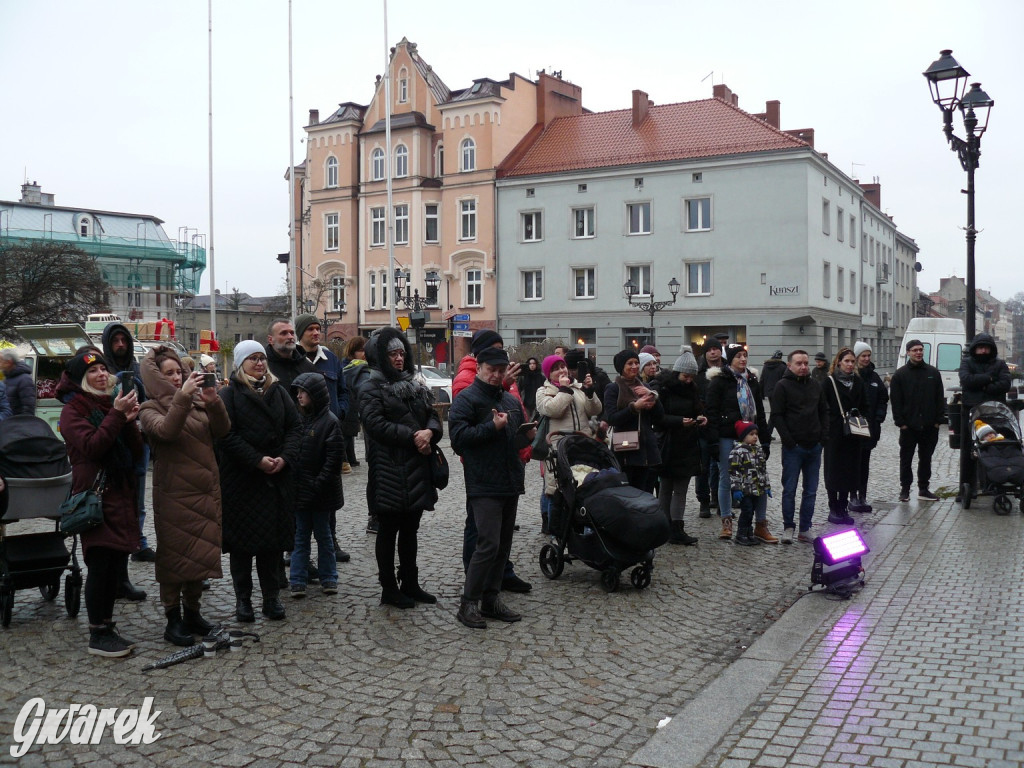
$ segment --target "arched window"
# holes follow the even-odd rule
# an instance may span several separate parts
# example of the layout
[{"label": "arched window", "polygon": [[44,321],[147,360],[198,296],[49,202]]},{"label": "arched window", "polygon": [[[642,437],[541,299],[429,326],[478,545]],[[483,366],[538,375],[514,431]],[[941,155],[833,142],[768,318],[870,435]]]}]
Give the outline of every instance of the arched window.
[{"label": "arched window", "polygon": [[436,164],[434,177],[439,178],[444,174],[444,144],[438,144],[436,152]]},{"label": "arched window", "polygon": [[398,103],[405,103],[409,100],[408,87],[408,74],[406,69],[404,68],[399,72],[398,83]]},{"label": "arched window", "polygon": [[372,151],[372,180],[383,180],[385,175],[385,163],[384,150],[377,148]]},{"label": "arched window", "polygon": [[475,142],[470,138],[462,140],[461,147],[461,162],[460,171],[464,172],[475,170],[476,166],[475,149]]},{"label": "arched window", "polygon": [[409,163],[408,150],[404,145],[400,145],[396,148],[395,155],[395,177],[407,177],[409,173],[408,167]]},{"label": "arched window", "polygon": [[334,157],[328,157],[326,164],[326,188],[336,188],[338,185],[338,160]]},{"label": "arched window", "polygon": [[78,220],[78,234],[82,237],[90,237],[92,234],[92,219],[87,215],[81,215]]}]

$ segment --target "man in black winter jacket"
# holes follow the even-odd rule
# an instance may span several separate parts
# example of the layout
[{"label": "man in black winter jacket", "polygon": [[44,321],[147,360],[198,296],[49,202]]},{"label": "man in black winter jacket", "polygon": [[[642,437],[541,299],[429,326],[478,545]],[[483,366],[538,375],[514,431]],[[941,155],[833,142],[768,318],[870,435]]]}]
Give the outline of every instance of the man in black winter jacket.
[{"label": "man in black winter jacket", "polygon": [[307,372],[317,372],[315,366],[298,346],[295,329],[291,322],[283,319],[276,319],[269,325],[267,342],[265,346],[267,357],[267,365],[272,374],[279,380],[283,388],[292,395],[293,400],[297,403],[292,385],[297,375]]},{"label": "man in black winter jacket", "polygon": [[[449,413],[449,429],[453,450],[463,458],[468,505],[479,535],[467,570],[465,584],[457,619],[469,628],[486,628],[485,617],[507,622],[519,621],[522,616],[504,605],[499,595],[505,567],[511,547],[519,496],[525,492],[525,470],[519,452],[522,447],[519,432],[525,420],[523,408],[519,399],[504,389],[503,380],[509,364],[507,351],[490,345],[476,354],[477,373],[472,383],[455,397]],[[523,440],[532,440],[535,429],[521,435]]]},{"label": "man in black winter jacket", "polygon": [[[827,403],[822,386],[810,377],[808,352],[798,349],[788,355],[788,370],[776,384],[770,399],[773,428],[778,431],[782,446],[782,511],[784,523],[782,544],[792,544],[795,534],[801,542],[808,542],[819,481],[823,444],[827,441],[829,432],[829,417]],[[799,534],[795,530],[795,502],[797,485],[802,475],[803,482],[799,519]]]},{"label": "man in black winter jacket", "polygon": [[961,385],[963,405],[968,409],[986,401],[994,401],[1005,402],[1005,396],[1011,385],[1009,370],[1005,361],[998,357],[998,349],[993,337],[986,333],[978,333],[969,346],[968,353],[962,360],[959,372],[959,380]]},{"label": "man in black winter jacket", "polygon": [[939,370],[923,361],[924,345],[919,339],[907,341],[907,363],[896,371],[890,382],[890,400],[894,422],[899,429],[901,502],[909,501],[910,486],[913,481],[913,459],[915,450],[918,454],[918,499],[935,500],[936,496],[930,492],[931,459],[938,440],[938,430],[944,420],[944,387]]}]

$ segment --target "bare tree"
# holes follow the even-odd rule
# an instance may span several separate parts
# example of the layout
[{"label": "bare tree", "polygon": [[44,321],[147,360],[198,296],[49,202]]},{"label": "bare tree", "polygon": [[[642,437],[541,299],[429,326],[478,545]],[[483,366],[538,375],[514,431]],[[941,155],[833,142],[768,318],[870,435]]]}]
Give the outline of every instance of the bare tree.
[{"label": "bare tree", "polygon": [[55,240],[28,244],[0,244],[0,338],[12,339],[15,335],[14,326],[61,322],[83,322],[89,313],[110,310],[103,300],[103,294],[109,289],[95,260],[73,245]]}]

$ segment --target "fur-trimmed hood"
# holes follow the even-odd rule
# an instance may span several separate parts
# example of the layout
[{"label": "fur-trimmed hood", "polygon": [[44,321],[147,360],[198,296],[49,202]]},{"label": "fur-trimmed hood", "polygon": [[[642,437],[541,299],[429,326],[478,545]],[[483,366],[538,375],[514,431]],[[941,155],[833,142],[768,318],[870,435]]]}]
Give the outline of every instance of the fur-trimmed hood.
[{"label": "fur-trimmed hood", "polygon": [[[393,327],[383,327],[373,332],[366,343],[365,350],[367,364],[373,369],[389,380],[409,379],[413,377],[415,372],[411,345],[404,333]],[[396,338],[401,340],[405,349],[404,368],[400,374],[396,372],[394,368],[387,363],[387,348],[391,341]]]},{"label": "fur-trimmed hood", "polygon": [[[726,366],[724,365],[719,367],[709,367],[707,370],[707,377],[709,381],[717,376],[722,375],[727,367],[731,368],[731,366]],[[759,379],[759,372],[756,367],[748,365],[746,371],[754,376],[754,377]]]}]

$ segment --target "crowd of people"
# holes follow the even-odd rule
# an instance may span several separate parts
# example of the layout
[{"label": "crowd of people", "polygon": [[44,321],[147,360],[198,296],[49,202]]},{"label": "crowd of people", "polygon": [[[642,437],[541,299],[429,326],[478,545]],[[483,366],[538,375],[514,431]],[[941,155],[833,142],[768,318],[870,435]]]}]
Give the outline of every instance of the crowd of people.
[{"label": "crowd of people", "polygon": [[[299,600],[316,581],[325,596],[338,593],[338,564],[350,559],[337,540],[337,516],[344,503],[342,478],[358,466],[355,436],[364,435],[368,531],[374,534],[381,605],[404,609],[437,601],[424,587],[417,560],[418,533],[424,512],[434,509],[449,472],[438,446],[444,427],[431,391],[415,374],[411,345],[400,329],[387,327],[347,341],[342,359],[321,344],[322,328],[314,315],[272,322],[265,344],[251,339],[235,344],[229,376],[214,380],[215,361],[203,355],[198,368],[167,346],[155,346],[138,362],[128,328],[111,322],[99,346],[81,348],[68,363],[59,384],[61,427],[73,469],[73,492],[100,486],[105,521],[80,537],[88,573],[84,591],[92,654],[113,657],[129,655],[135,643],[116,630],[115,599],[146,599],[128,578],[127,560],[154,561],[168,643],[187,647],[216,626],[201,614],[201,597],[227,553],[237,621],[255,621],[253,566],[260,589],[260,611],[269,620],[285,619],[282,591]],[[669,366],[654,346],[624,350],[613,356],[614,379],[577,349],[559,347],[549,356],[514,363],[497,331],[476,331],[454,381],[448,424],[454,467],[461,462],[467,498],[462,552],[465,578],[456,619],[471,629],[522,618],[500,595],[531,590],[509,559],[539,420],[553,448],[569,432],[612,444],[629,486],[656,495],[676,545],[699,543],[686,529],[687,497],[693,484],[700,518],[718,513],[721,539],[741,545],[809,543],[820,475],[824,477],[830,524],[851,525],[854,513],[869,512],[870,459],[890,407],[900,437],[899,501],[908,501],[916,475],[917,498],[930,501],[931,459],[944,417],[945,395],[940,372],[923,361],[922,341],[907,342],[907,362],[885,383],[875,370],[868,342],[840,348],[831,361],[801,349],[774,352],[759,372],[749,365],[747,347],[720,334],[701,349],[685,346]],[[965,407],[1005,397],[1012,381],[991,336],[979,333],[964,355],[960,375]],[[0,390],[0,417],[34,410],[34,391],[16,352],[0,350],[7,386]],[[767,469],[775,432],[781,444],[781,538],[769,530],[766,505],[773,493]],[[544,477],[540,506],[543,533],[548,534],[557,490],[551,463],[535,461]],[[151,450],[154,550],[144,538],[145,486]]]}]

